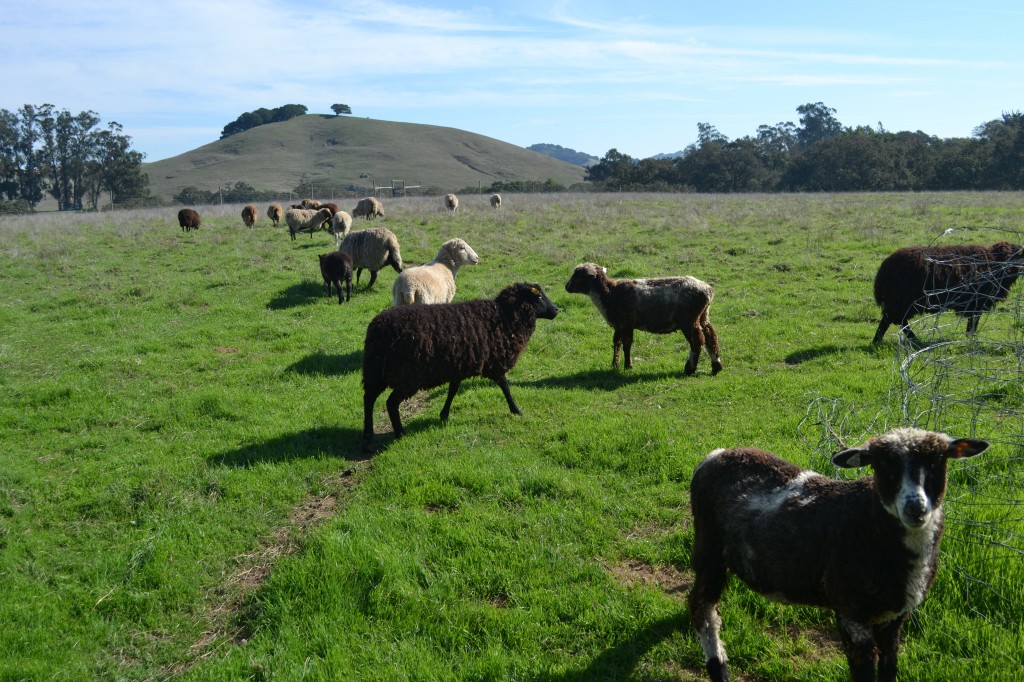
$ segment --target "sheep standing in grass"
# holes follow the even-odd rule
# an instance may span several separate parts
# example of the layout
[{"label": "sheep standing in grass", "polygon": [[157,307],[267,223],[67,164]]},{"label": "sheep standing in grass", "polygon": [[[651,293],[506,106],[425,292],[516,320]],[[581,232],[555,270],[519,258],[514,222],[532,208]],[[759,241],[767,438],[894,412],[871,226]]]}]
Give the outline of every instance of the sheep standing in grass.
[{"label": "sheep standing in grass", "polygon": [[376,280],[378,271],[389,265],[398,273],[402,273],[402,260],[398,241],[396,236],[387,228],[379,227],[349,233],[342,239],[339,250],[349,255],[352,259],[353,265],[356,269],[356,279],[357,285],[363,268],[370,270],[371,275],[368,287],[372,287]]},{"label": "sheep standing in grass", "polygon": [[268,217],[272,222],[274,228],[278,227],[280,222],[284,217],[284,208],[278,203],[274,203],[269,206],[267,212]]},{"label": "sheep standing in grass", "polygon": [[427,306],[402,306],[381,311],[368,325],[363,352],[362,379],[364,390],[364,414],[363,447],[368,448],[374,435],[373,415],[376,398],[387,388],[393,389],[385,402],[395,437],[405,434],[398,411],[400,403],[421,390],[449,383],[448,394],[440,415],[442,421],[447,420],[453,400],[462,380],[476,376],[488,377],[501,388],[512,414],[520,415],[521,411],[511,395],[506,375],[516,364],[534,331],[537,318],[553,319],[559,311],[536,284],[516,283],[503,289],[494,300],[477,300]]},{"label": "sheep standing in grass", "polygon": [[717,332],[709,320],[709,308],[714,296],[712,287],[699,279],[689,276],[669,277],[653,279],[613,280],[607,277],[607,269],[593,263],[584,263],[576,267],[565,288],[568,293],[581,293],[589,296],[606,322],[613,328],[613,367],[618,366],[620,347],[624,350],[625,369],[631,369],[631,350],[635,329],[660,334],[681,331],[689,343],[690,351],[684,370],[687,375],[695,373],[702,346],[706,347],[711,360],[713,374],[717,374],[722,368]]},{"label": "sheep standing in grass", "polygon": [[489,201],[492,208],[497,209],[501,208],[501,203],[502,199],[500,194],[495,193],[490,196]]},{"label": "sheep standing in grass", "polygon": [[249,204],[243,207],[241,214],[242,220],[246,227],[251,229],[257,221],[259,216],[257,206]]},{"label": "sheep standing in grass", "polygon": [[309,210],[318,210],[321,206],[320,202],[314,199],[310,198],[304,198],[296,207]]},{"label": "sheep standing in grass", "polygon": [[351,215],[344,211],[339,210],[333,215],[328,228],[328,232],[334,236],[336,245],[350,232],[352,225],[352,219]]},{"label": "sheep standing in grass", "polygon": [[338,300],[339,304],[343,303],[341,284],[345,282],[345,301],[350,300],[353,270],[352,260],[349,255],[338,251],[333,251],[328,253],[319,255],[320,270],[326,286],[326,292],[329,297],[331,293],[331,285],[333,284],[338,294]]},{"label": "sheep standing in grass", "polygon": [[453,212],[457,212],[459,205],[459,200],[457,196],[452,193],[447,193],[443,198],[443,204],[446,210]]},{"label": "sheep standing in grass", "polygon": [[352,212],[353,218],[358,217],[362,217],[368,220],[378,217],[385,217],[382,205],[380,201],[374,197],[366,197],[359,200]]},{"label": "sheep standing in grass", "polygon": [[920,312],[952,310],[967,318],[967,334],[976,334],[980,316],[1005,298],[1024,267],[1024,248],[1001,240],[990,247],[978,245],[918,246],[899,249],[883,260],[874,280],[874,297],[883,312],[872,343],[880,343],[889,326],[895,323],[909,340],[916,340],[916,336],[906,322]]},{"label": "sheep standing in grass", "polygon": [[426,264],[405,269],[396,279],[393,285],[393,302],[395,306],[419,303],[427,304],[451,302],[456,291],[455,277],[460,267],[466,264],[476,264],[480,261],[475,251],[462,239],[456,238],[443,243],[434,260]]},{"label": "sheep standing in grass", "polygon": [[188,232],[194,229],[199,229],[201,222],[200,214],[196,210],[189,208],[184,208],[178,211],[177,217],[179,224],[183,231]]},{"label": "sheep standing in grass", "polygon": [[331,219],[331,212],[329,208],[313,209],[303,209],[289,208],[285,214],[285,219],[288,226],[291,239],[295,240],[296,233],[301,232],[309,232],[311,239],[314,232],[321,229],[324,223]]},{"label": "sheep standing in grass", "polygon": [[843,468],[870,466],[875,476],[849,481],[831,479],[788,463],[765,451],[752,448],[719,449],[710,453],[694,472],[690,487],[694,534],[692,557],[695,580],[688,596],[689,612],[706,657],[706,667],[713,681],[729,681],[726,652],[720,638],[721,618],[717,607],[731,571],[753,590],[777,601],[834,609],[853,681],[879,680],[895,681],[901,629],[913,610],[922,602],[935,576],[943,527],[943,500],[948,460],[977,456],[989,446],[984,440],[955,438],[914,428],[904,428],[870,439],[866,444],[836,453],[832,463]]}]

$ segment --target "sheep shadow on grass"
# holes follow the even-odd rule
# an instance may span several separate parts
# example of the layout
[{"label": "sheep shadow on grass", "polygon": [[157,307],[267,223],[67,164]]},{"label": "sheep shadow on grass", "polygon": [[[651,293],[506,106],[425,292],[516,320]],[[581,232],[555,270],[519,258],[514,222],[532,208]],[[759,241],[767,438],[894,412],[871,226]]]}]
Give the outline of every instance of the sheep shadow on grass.
[{"label": "sheep shadow on grass", "polygon": [[834,344],[828,344],[818,347],[799,350],[789,354],[783,358],[783,362],[788,365],[798,365],[821,358],[831,356],[840,357],[853,351],[860,351],[869,354],[873,354],[878,352],[878,347],[869,343],[858,347],[851,347],[841,346]]},{"label": "sheep shadow on grass", "polygon": [[287,371],[302,375],[315,376],[337,376],[359,372],[362,364],[362,350],[341,354],[334,354],[317,351],[288,366]]},{"label": "sheep shadow on grass", "polygon": [[688,613],[684,610],[677,614],[657,620],[629,636],[620,640],[595,658],[585,669],[565,672],[560,674],[543,675],[534,679],[540,682],[587,682],[591,680],[619,680],[628,679],[633,675],[644,656],[663,641],[670,638],[677,632],[682,632],[686,636],[694,637]]},{"label": "sheep shadow on grass", "polygon": [[209,456],[208,461],[209,465],[245,468],[262,463],[286,462],[302,458],[326,455],[354,462],[368,460],[368,455],[360,449],[361,430],[353,428],[319,427],[313,429],[287,434],[267,440],[256,442],[231,450]]},{"label": "sheep shadow on grass", "polygon": [[326,297],[324,283],[307,280],[297,284],[293,285],[285,289],[272,298],[266,308],[273,310],[280,310],[310,304],[316,299]]},{"label": "sheep shadow on grass", "polygon": [[[623,386],[640,383],[655,382],[676,378],[680,379],[685,378],[681,366],[678,371],[667,371],[647,373],[633,369],[627,371],[613,368],[590,370],[562,376],[547,377],[540,379],[516,382],[510,381],[511,387],[518,385],[545,388],[590,389],[598,390],[613,391]],[[699,370],[697,376],[701,376]]]}]

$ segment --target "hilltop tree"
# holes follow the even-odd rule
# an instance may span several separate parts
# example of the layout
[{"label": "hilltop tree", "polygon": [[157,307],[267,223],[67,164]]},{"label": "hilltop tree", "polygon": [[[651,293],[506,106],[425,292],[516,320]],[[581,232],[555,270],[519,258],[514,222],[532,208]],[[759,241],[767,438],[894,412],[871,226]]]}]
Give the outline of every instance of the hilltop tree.
[{"label": "hilltop tree", "polygon": [[331,105],[331,109],[337,116],[343,114],[351,114],[352,112],[350,106],[346,104],[340,104],[336,103]]},{"label": "hilltop tree", "polygon": [[306,114],[308,110],[304,105],[294,104],[289,104],[273,109],[260,108],[252,112],[247,112],[241,115],[233,122],[224,127],[221,134],[221,139],[225,138],[261,125],[286,121],[292,118]]}]

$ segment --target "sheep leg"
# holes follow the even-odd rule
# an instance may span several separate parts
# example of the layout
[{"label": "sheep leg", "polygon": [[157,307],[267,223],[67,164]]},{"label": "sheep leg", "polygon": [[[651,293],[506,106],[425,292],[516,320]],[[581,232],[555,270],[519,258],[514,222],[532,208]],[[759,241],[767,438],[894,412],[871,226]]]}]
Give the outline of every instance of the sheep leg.
[{"label": "sheep leg", "polygon": [[339,304],[343,304],[343,297],[341,283],[341,279],[335,281],[334,285],[336,290],[338,294],[338,300]]},{"label": "sheep leg", "polygon": [[356,269],[356,284],[358,285],[359,283],[361,274],[363,270],[361,267]]},{"label": "sheep leg", "polygon": [[876,674],[877,658],[873,635],[867,627],[848,618],[837,615],[837,623],[839,627],[841,641],[851,673],[852,682],[874,682]]},{"label": "sheep leg", "polygon": [[874,640],[879,654],[877,675],[880,682],[895,682],[897,675],[897,658],[900,645],[900,634],[906,618],[901,617],[881,626],[876,626],[874,630]]},{"label": "sheep leg", "polygon": [[393,431],[396,438],[403,436],[405,432],[401,422],[399,411],[399,406],[402,400],[410,396],[400,394],[397,389],[391,392],[386,401],[387,410],[392,426]]},{"label": "sheep leg", "polygon": [[633,329],[629,329],[622,332],[621,339],[623,347],[624,365],[624,369],[631,369],[632,365],[631,360],[631,348],[633,343],[634,331]]},{"label": "sheep leg", "polygon": [[981,314],[975,313],[968,315],[967,324],[967,335],[977,335],[977,328]]},{"label": "sheep leg", "polygon": [[373,286],[376,280],[377,276],[377,271],[375,270],[371,270],[370,273],[371,273],[370,280],[368,284],[368,288]]},{"label": "sheep leg", "polygon": [[503,375],[499,377],[492,377],[492,379],[501,389],[505,397],[511,413],[515,415],[522,415],[522,412],[512,397],[506,377]]},{"label": "sheep leg", "polygon": [[380,388],[367,386],[364,390],[364,424],[362,440],[363,449],[367,448],[372,440],[374,433],[373,419],[374,405],[377,398],[384,389]]},{"label": "sheep leg", "polygon": [[350,301],[352,283],[351,276],[350,274],[345,280],[346,294],[345,300]]},{"label": "sheep leg", "polygon": [[724,548],[717,534],[702,532],[703,523],[695,526],[692,562],[695,578],[687,599],[690,616],[706,657],[706,669],[713,682],[730,682],[727,666],[727,656],[720,637],[721,619],[718,609],[718,603],[727,585],[728,575],[724,559]]},{"label": "sheep leg", "polygon": [[613,333],[613,354],[612,367],[614,368],[618,367],[620,354],[620,350],[622,345],[622,339],[620,331],[616,329]]},{"label": "sheep leg", "polygon": [[880,322],[877,329],[874,337],[872,343],[877,344],[881,342],[885,333],[891,324],[891,322],[884,310],[883,310]]},{"label": "sheep leg", "polygon": [[712,374],[715,375],[720,372],[723,368],[720,355],[720,348],[717,333],[714,327],[709,321],[704,321],[703,326],[705,344],[705,348],[711,360],[712,366]]},{"label": "sheep leg", "polygon": [[461,384],[461,380],[454,380],[450,382],[446,401],[440,414],[440,419],[443,421],[447,421],[449,415],[452,402]]},{"label": "sheep leg", "polygon": [[690,347],[690,352],[684,370],[684,375],[691,375],[695,373],[701,350],[705,341],[703,332],[698,321],[689,331],[688,340]]}]

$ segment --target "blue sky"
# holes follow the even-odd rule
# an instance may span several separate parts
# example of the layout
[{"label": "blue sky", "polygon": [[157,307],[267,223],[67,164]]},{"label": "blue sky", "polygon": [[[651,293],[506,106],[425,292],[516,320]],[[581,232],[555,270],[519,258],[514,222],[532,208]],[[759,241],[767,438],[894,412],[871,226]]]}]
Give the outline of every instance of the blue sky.
[{"label": "blue sky", "polygon": [[348,103],[356,116],[459,128],[522,146],[550,142],[601,157],[611,148],[637,158],[682,149],[696,140],[698,122],[710,123],[730,139],[756,134],[758,125],[799,120],[798,105],[822,101],[845,126],[882,124],[889,131],[918,130],[940,137],[969,137],[978,125],[1024,107],[1024,5],[1018,0],[978,0],[974,2],[734,2],[562,0],[499,2],[356,0],[248,0],[244,3],[215,0],[106,1],[0,0],[0,28],[2,32],[0,108],[15,111],[25,104],[49,103],[73,113],[93,109],[105,123],[117,120],[149,162],[176,155],[218,139],[221,129],[244,112],[292,103],[307,105],[311,113],[330,113],[331,103]]}]

